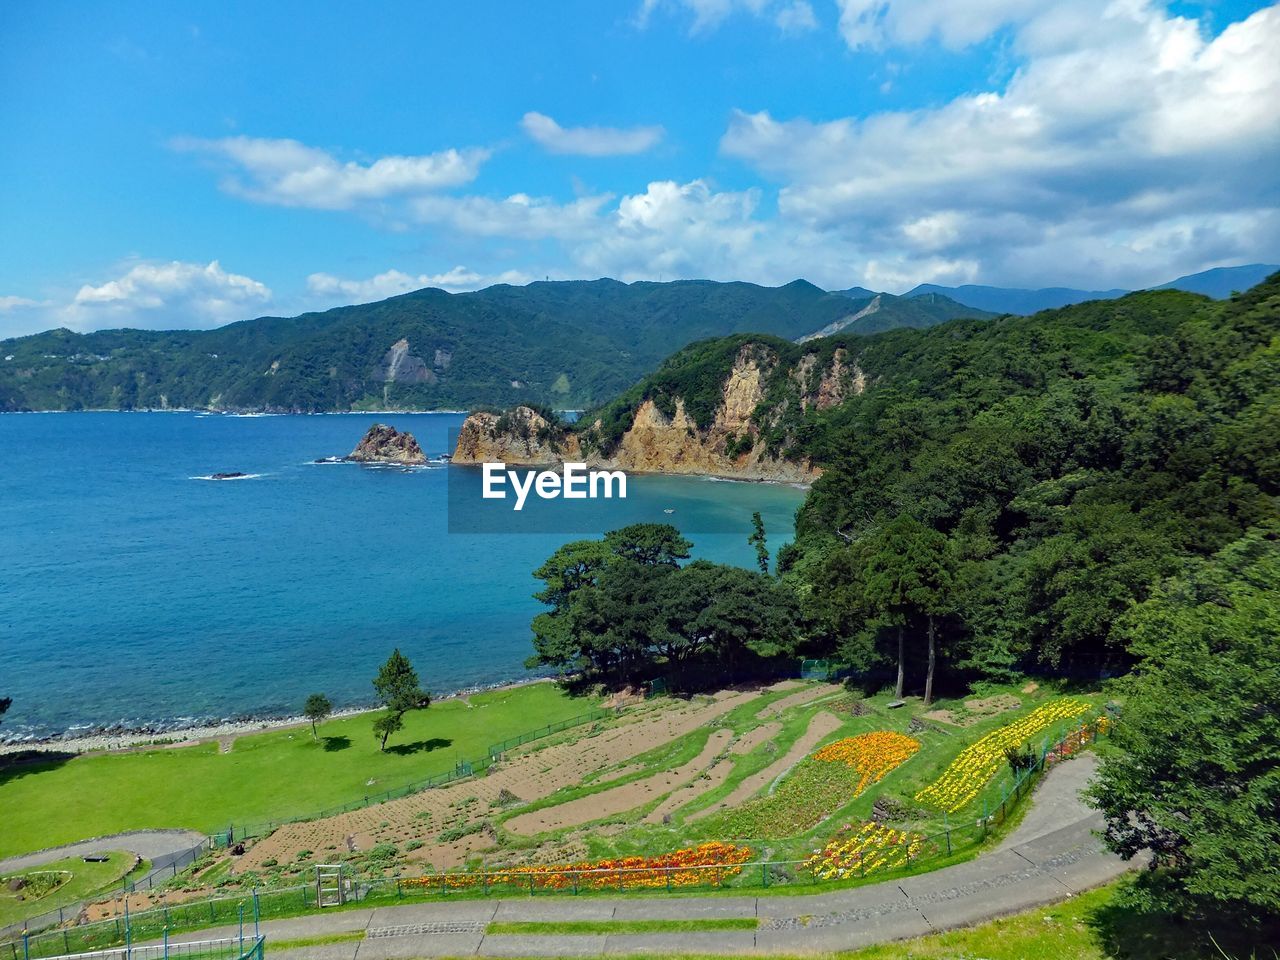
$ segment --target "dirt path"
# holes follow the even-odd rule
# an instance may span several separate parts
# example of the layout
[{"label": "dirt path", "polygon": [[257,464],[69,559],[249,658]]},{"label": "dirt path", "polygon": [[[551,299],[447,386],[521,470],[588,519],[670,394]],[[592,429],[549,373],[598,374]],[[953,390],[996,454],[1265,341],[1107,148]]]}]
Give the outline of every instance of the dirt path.
[{"label": "dirt path", "polygon": [[757,714],[757,719],[765,720],[778,716],[791,707],[803,705],[830,695],[840,692],[842,688],[835,684],[822,683],[812,686],[807,686],[762,708]]},{"label": "dirt path", "polygon": [[812,719],[808,728],[784,755],[764,769],[747,778],[725,798],[717,804],[691,814],[686,820],[693,822],[725,809],[734,807],[751,798],[805,757],[809,755],[822,739],[839,728],[843,721],[826,711],[819,711]]}]

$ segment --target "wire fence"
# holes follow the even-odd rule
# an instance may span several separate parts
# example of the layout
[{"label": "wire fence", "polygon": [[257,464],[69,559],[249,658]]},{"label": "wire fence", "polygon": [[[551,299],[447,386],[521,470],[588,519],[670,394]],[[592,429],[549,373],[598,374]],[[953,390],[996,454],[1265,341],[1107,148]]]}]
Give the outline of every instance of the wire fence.
[{"label": "wire fence", "polygon": [[233,825],[210,836],[210,843],[214,848],[227,847],[255,837],[265,836],[284,824],[325,818],[411,795],[429,789],[440,787],[482,773],[502,758],[505,753],[520,746],[565,730],[613,716],[613,710],[595,709],[491,745],[485,757],[472,760],[458,760],[453,770],[447,771],[373,794],[367,794],[356,800],[322,809],[303,815],[258,823]]},{"label": "wire fence", "polygon": [[[349,878],[343,886],[345,900],[372,906],[411,901],[498,896],[611,893],[616,894],[731,889],[830,888],[834,882],[856,882],[864,878],[891,879],[932,864],[942,866],[982,846],[1014,813],[1047,770],[1108,735],[1112,721],[1106,716],[1075,726],[1062,735],[1042,742],[1029,767],[1000,774],[967,809],[967,819],[930,833],[903,827],[897,845],[880,845],[844,858],[836,866],[816,855],[803,859],[762,859],[743,862],[689,862],[674,866],[512,867],[493,866],[482,870],[440,872],[411,877]],[[0,960],[41,960],[87,950],[102,950],[120,943],[159,938],[167,931],[191,930],[262,919],[293,916],[319,909],[317,883],[289,887],[258,889],[231,896],[187,900],[144,911],[130,912],[124,900],[118,916],[36,934],[0,945]],[[745,839],[734,844],[760,843]]]},{"label": "wire fence", "polygon": [[246,937],[241,937],[169,943],[167,935],[160,944],[137,945],[131,944],[117,948],[62,955],[47,960],[263,960],[265,938],[257,935]]},{"label": "wire fence", "polygon": [[[141,890],[149,890],[167,883],[201,857],[211,846],[210,841],[203,841],[189,849],[154,859],[149,869],[142,877],[131,879],[127,876],[121,881],[121,892],[125,894]],[[65,924],[78,919],[88,901],[81,900],[4,927],[0,929],[0,939],[19,936],[24,932],[34,932]]]}]

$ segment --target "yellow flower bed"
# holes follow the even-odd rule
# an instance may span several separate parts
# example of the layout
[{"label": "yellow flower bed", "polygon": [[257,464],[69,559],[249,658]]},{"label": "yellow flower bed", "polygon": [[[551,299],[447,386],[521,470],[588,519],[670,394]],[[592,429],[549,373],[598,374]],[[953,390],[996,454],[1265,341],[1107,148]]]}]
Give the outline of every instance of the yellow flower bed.
[{"label": "yellow flower bed", "polygon": [[1023,718],[991,732],[962,751],[937,780],[927,786],[915,795],[916,800],[949,812],[954,812],[969,804],[1005,761],[1004,749],[1019,747],[1056,722],[1077,717],[1089,710],[1091,705],[1082,700],[1069,698],[1045,704]]},{"label": "yellow flower bed", "polygon": [[834,839],[804,863],[818,879],[829,880],[862,875],[906,865],[909,859],[918,855],[924,839],[920,834],[899,830],[873,822],[865,822],[851,834]]},{"label": "yellow flower bed", "polygon": [[855,769],[861,777],[853,796],[859,796],[869,784],[879,782],[888,772],[907,760],[921,748],[919,741],[900,733],[881,730],[835,741],[814,754],[814,759],[832,763],[843,763]]}]

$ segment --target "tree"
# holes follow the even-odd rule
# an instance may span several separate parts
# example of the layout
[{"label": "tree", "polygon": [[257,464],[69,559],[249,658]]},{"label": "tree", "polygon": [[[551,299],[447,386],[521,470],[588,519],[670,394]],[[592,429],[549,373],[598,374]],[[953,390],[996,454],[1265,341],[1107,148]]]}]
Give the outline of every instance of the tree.
[{"label": "tree", "polygon": [[390,736],[404,728],[403,714],[389,710],[374,720],[372,727],[375,736],[380,742],[380,750],[385,752],[387,742]]},{"label": "tree", "polygon": [[1149,897],[1176,914],[1187,915],[1205,907],[1256,914],[1280,914],[1280,874],[1275,869],[1275,851],[1280,848],[1280,714],[1275,705],[1280,681],[1280,532],[1255,530],[1182,579],[1166,585],[1118,620],[1116,630],[1140,659],[1137,672],[1126,682],[1125,708],[1114,729],[1115,750],[1106,753],[1091,794],[1107,819],[1107,844],[1127,860],[1143,849],[1152,851],[1156,871],[1143,882]]},{"label": "tree", "polygon": [[607,533],[604,542],[612,552],[621,558],[633,560],[644,565],[677,567],[680,560],[689,558],[692,545],[675,527],[668,524],[638,523]]},{"label": "tree", "polygon": [[928,663],[924,703],[931,703],[936,657],[937,617],[950,609],[953,564],[945,537],[906,514],[901,514],[867,539],[863,551],[866,601],[883,619],[897,628],[897,676],[895,686],[895,698],[903,696],[905,669],[904,628],[912,616],[923,615],[927,621]]},{"label": "tree", "polygon": [[664,579],[659,588],[653,642],[668,661],[677,667],[699,655],[710,653],[729,676],[745,655],[775,656],[794,649],[799,607],[791,586],[780,584],[764,574],[699,559]]},{"label": "tree", "polygon": [[752,515],[753,530],[747,542],[755,547],[757,563],[762,574],[769,574],[769,562],[770,558],[767,546],[765,529],[761,513],[757,511]]},{"label": "tree", "polygon": [[327,718],[332,712],[332,704],[328,697],[322,693],[313,693],[305,700],[303,714],[310,721],[314,739],[318,740],[317,724]]},{"label": "tree", "polygon": [[374,723],[374,730],[380,741],[380,749],[384,751],[389,736],[403,728],[403,714],[410,710],[428,707],[430,702],[429,695],[421,689],[418,676],[410,661],[396,648],[380,669],[373,683],[380,703],[387,708],[387,714]]}]

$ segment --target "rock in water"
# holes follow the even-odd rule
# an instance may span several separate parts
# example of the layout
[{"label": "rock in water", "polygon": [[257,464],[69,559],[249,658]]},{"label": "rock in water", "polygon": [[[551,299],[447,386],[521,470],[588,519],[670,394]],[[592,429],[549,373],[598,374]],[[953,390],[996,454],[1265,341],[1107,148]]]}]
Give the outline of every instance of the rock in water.
[{"label": "rock in water", "polygon": [[408,464],[422,464],[426,462],[426,458],[415,438],[408,432],[400,432],[390,426],[375,423],[346,459],[358,462],[382,462]]}]

